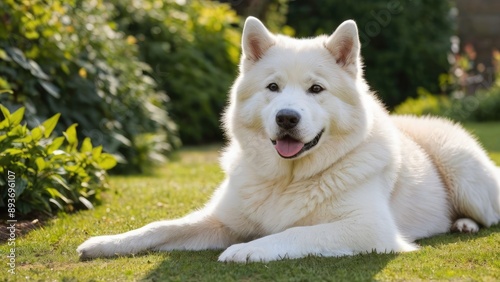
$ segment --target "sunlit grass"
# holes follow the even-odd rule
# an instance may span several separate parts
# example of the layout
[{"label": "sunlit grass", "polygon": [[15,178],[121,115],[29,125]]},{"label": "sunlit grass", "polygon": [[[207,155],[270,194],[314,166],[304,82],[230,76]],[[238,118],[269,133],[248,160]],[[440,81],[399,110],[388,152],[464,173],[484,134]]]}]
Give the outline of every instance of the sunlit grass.
[{"label": "sunlit grass", "polygon": [[484,147],[488,152],[493,161],[500,167],[500,122],[489,122],[487,123],[468,123],[464,125],[468,130],[478,137],[480,141]]}]

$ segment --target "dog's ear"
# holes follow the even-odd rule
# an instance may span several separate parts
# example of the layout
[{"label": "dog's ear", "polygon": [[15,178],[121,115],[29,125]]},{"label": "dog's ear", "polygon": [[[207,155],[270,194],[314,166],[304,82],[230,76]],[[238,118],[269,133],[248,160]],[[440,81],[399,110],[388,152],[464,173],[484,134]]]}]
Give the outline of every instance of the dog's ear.
[{"label": "dog's ear", "polygon": [[335,31],[331,36],[329,36],[324,45],[335,58],[338,64],[343,67],[348,67],[352,65],[357,66],[359,60],[360,52],[360,45],[357,26],[353,20],[347,20],[342,23]]},{"label": "dog's ear", "polygon": [[255,62],[261,59],[266,50],[276,43],[273,35],[268,31],[261,21],[254,17],[248,17],[245,22],[242,37],[242,48],[243,54],[245,58]]}]

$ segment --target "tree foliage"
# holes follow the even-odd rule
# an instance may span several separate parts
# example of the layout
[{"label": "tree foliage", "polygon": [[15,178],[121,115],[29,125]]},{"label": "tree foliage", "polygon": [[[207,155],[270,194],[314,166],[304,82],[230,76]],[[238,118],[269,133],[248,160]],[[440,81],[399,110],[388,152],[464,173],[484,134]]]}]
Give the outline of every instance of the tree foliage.
[{"label": "tree foliage", "polygon": [[375,90],[388,106],[392,107],[402,102],[408,97],[417,95],[417,89],[421,87],[433,93],[439,93],[439,75],[448,72],[449,64],[447,60],[452,32],[452,22],[450,16],[450,1],[434,1],[430,0],[410,1],[385,0],[367,1],[313,0],[311,1],[290,1],[287,24],[294,28],[298,36],[310,36],[314,34],[329,34],[344,20],[353,19],[357,22],[365,65],[365,76],[371,86]]},{"label": "tree foliage", "polygon": [[172,1],[145,0],[140,1],[114,1],[119,13],[116,19],[121,30],[137,38],[142,59],[152,67],[152,75],[162,90],[166,91],[172,102],[167,104],[169,112],[179,127],[179,133],[183,143],[203,143],[221,140],[220,118],[230,86],[236,74],[236,68],[239,57],[240,19],[228,5],[207,1]]}]

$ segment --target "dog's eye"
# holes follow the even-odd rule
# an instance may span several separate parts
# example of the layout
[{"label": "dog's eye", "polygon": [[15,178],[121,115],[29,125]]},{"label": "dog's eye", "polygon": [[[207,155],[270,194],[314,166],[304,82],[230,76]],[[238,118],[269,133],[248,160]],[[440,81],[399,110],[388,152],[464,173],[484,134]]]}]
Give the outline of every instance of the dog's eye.
[{"label": "dog's eye", "polygon": [[279,86],[275,83],[271,83],[265,88],[268,88],[270,91],[275,92],[279,91]]},{"label": "dog's eye", "polygon": [[317,84],[312,85],[309,89],[309,92],[315,94],[317,94],[323,91],[324,89],[323,87]]}]

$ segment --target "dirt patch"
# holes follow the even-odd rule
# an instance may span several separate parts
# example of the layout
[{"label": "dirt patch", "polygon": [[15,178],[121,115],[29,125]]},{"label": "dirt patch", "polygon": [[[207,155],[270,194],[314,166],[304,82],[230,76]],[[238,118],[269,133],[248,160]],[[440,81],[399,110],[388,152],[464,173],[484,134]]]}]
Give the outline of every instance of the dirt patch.
[{"label": "dirt patch", "polygon": [[[19,220],[13,224],[15,224],[14,234],[15,232],[15,238],[19,238],[24,235],[35,229],[42,227],[50,218],[47,216],[41,216],[34,219],[25,219]],[[12,227],[12,223],[11,223],[6,220],[0,220],[0,243],[5,243],[11,236]]]}]

